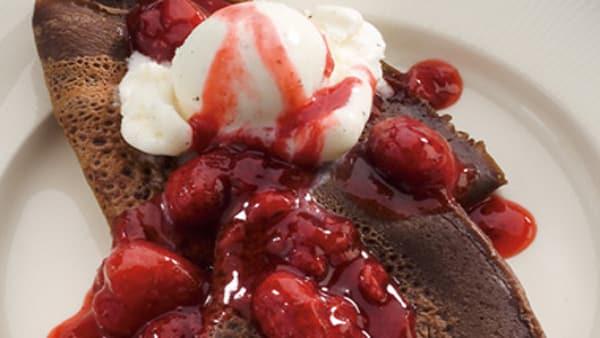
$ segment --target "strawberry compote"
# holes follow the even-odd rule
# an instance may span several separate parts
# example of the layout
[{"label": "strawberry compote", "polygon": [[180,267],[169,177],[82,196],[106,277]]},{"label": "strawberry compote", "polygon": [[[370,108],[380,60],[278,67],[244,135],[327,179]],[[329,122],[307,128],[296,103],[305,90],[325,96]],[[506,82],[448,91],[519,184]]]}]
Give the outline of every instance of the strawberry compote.
[{"label": "strawberry compote", "polygon": [[95,281],[80,312],[56,328],[48,336],[52,338],[63,338],[71,337],[92,338],[111,337],[109,338],[131,337],[143,326],[158,316],[182,306],[198,306],[204,302],[208,289],[207,275],[202,269],[172,252],[147,241],[133,241],[118,245],[100,267]]},{"label": "strawberry compote", "polygon": [[404,116],[400,116],[379,121],[372,129],[367,144],[367,152],[372,162],[397,185],[408,191],[423,190],[430,188],[441,189],[451,192],[457,179],[456,161],[451,148],[447,141],[438,133],[417,120]]},{"label": "strawberry compote", "polygon": [[[246,319],[256,322],[266,337],[292,336],[325,337],[414,337],[414,314],[383,267],[366,251],[353,224],[346,219],[331,214],[312,201],[308,192],[317,173],[242,147],[226,147],[207,152],[188,162],[172,174],[162,195],[126,212],[113,223],[114,251],[100,269],[96,284],[90,292],[89,300],[79,314],[53,331],[51,338],[65,337],[85,330],[84,338],[105,337],[118,338],[138,332],[141,338],[159,332],[165,332],[162,337],[169,337],[168,332],[183,332],[191,337],[194,332],[204,332],[205,328],[197,322],[204,308],[234,308]],[[135,257],[154,257],[158,253],[181,268],[175,271],[173,266],[153,267],[151,258],[140,259],[140,263],[122,263],[123,254]],[[286,304],[286,313],[270,316],[267,310],[282,302]],[[300,321],[292,314],[302,312],[307,308],[315,311]],[[212,279],[210,297],[206,297],[208,279]],[[156,299],[152,299],[153,290],[161,290]],[[121,273],[120,265],[131,267]],[[284,298],[272,298],[273,293],[278,293]],[[127,276],[131,277],[131,285],[124,281]],[[299,301],[289,303],[289,296]]]},{"label": "strawberry compote", "polygon": [[[217,291],[216,299],[235,308],[246,318],[254,318],[269,337],[300,337],[306,334],[311,337],[413,337],[414,315],[381,265],[366,251],[353,224],[346,219],[332,215],[312,201],[310,195],[287,190],[268,190],[252,197],[223,229],[216,248],[214,286]],[[285,314],[270,315],[272,308],[286,303]],[[354,310],[344,315],[322,315],[338,309],[344,313],[343,307]],[[311,309],[301,321],[293,313],[303,313],[304,309]],[[291,290],[297,290],[298,294],[292,294]],[[356,333],[343,335],[347,331]]]}]

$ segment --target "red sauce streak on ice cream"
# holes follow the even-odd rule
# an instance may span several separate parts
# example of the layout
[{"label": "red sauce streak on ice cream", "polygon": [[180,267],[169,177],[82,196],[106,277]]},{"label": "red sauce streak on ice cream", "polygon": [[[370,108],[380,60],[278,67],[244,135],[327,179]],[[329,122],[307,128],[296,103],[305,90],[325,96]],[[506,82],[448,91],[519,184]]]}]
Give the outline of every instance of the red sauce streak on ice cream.
[{"label": "red sauce streak on ice cream", "polygon": [[295,163],[311,165],[318,162],[324,145],[326,129],[336,123],[336,119],[331,115],[331,112],[343,106],[348,100],[354,87],[362,82],[359,78],[348,77],[336,85],[331,87],[324,88],[316,92],[308,103],[301,107],[294,110],[289,110],[280,116],[277,122],[278,127],[276,137],[273,148],[277,154],[285,154],[289,140],[293,140],[296,148],[292,158]]},{"label": "red sauce streak on ice cream", "polygon": [[232,121],[235,117],[227,114],[235,109],[238,103],[235,85],[243,82],[247,75],[243,62],[242,55],[237,47],[238,39],[236,30],[230,28],[224,39],[223,47],[217,51],[216,55],[208,73],[204,90],[202,94],[203,105],[202,110],[194,115],[189,122],[193,130],[193,145],[194,149],[203,149],[207,147],[217,135],[221,128],[228,123]]},{"label": "red sauce streak on ice cream", "polygon": [[295,109],[307,101],[307,97],[303,89],[300,76],[294,64],[288,55],[284,45],[279,36],[277,28],[271,19],[266,15],[262,14],[256,6],[252,5],[245,8],[241,8],[240,14],[248,18],[253,32],[255,46],[261,58],[277,86],[283,101],[284,111],[289,111]]},{"label": "red sauce streak on ice cream", "polygon": [[329,78],[333,72],[333,71],[335,67],[335,62],[332,55],[331,50],[327,41],[327,40],[323,34],[322,36],[326,46],[327,51],[326,58],[326,62],[324,72],[324,76],[325,78]]}]

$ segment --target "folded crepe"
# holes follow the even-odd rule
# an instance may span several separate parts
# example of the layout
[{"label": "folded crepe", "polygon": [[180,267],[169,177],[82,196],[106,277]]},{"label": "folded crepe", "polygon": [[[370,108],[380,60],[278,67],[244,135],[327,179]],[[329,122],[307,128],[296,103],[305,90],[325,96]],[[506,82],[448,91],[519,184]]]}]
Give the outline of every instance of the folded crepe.
[{"label": "folded crepe", "polygon": [[[328,210],[351,219],[361,232],[364,244],[386,267],[406,297],[415,307],[417,337],[545,337],[543,332],[529,305],[524,292],[515,276],[484,235],[473,223],[463,209],[482,200],[505,182],[504,175],[486,151],[483,143],[470,140],[467,134],[455,131],[448,116],[440,116],[424,102],[408,94],[401,73],[384,64],[384,75],[396,92],[391,98],[376,97],[373,117],[365,131],[379,118],[396,115],[406,115],[419,119],[446,137],[459,161],[475,170],[476,175],[458,190],[456,198],[447,208],[428,214],[412,215],[399,220],[375,214],[357,204],[355,199],[345,192],[336,175],[343,167],[343,162],[333,164],[312,191],[316,201]],[[33,24],[36,42],[56,118],[78,158],[84,174],[109,223],[127,209],[135,206],[161,192],[170,172],[175,168],[176,159],[143,154],[125,143],[120,133],[120,112],[116,90],[126,71],[126,59],[129,54],[125,16],[135,0],[36,0]],[[253,325],[233,313],[218,325],[212,331],[212,337],[260,337]]]}]

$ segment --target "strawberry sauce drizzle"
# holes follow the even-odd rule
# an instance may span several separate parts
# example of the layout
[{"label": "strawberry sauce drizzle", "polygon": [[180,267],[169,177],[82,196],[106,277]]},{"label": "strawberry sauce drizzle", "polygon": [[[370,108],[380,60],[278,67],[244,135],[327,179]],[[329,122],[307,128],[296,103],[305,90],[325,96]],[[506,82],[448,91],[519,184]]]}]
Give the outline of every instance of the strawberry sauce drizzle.
[{"label": "strawberry sauce drizzle", "polygon": [[348,77],[336,85],[331,87],[324,88],[316,92],[313,97],[307,104],[296,110],[290,110],[281,116],[277,122],[278,127],[276,140],[273,146],[276,154],[285,154],[290,139],[295,141],[296,150],[292,159],[295,163],[310,165],[318,162],[324,145],[325,132],[331,125],[337,123],[334,117],[329,115],[335,110],[341,107],[345,104],[352,93],[353,88],[361,83],[360,79],[353,77]]},{"label": "strawberry sauce drizzle", "polygon": [[[255,5],[248,6],[249,11],[244,8],[240,8],[239,17],[245,16],[249,22],[249,28],[253,33],[255,47],[276,84],[283,101],[283,110],[287,112],[295,109],[305,103],[308,98],[302,86],[301,78],[294,64],[288,55],[282,40],[280,38],[277,28],[269,17],[261,13]],[[229,19],[239,19],[234,16]]]},{"label": "strawberry sauce drizzle", "polygon": [[322,35],[324,43],[325,43],[327,52],[326,57],[326,62],[324,72],[324,78],[329,78],[333,72],[333,71],[335,67],[335,62],[331,52],[331,49],[329,48],[329,44],[327,40],[324,35]]},{"label": "strawberry sauce drizzle", "polygon": [[194,115],[189,122],[192,127],[193,133],[193,148],[197,150],[202,150],[211,144],[223,127],[236,118],[230,114],[238,105],[236,86],[247,86],[248,75],[244,66],[242,56],[237,46],[239,40],[236,30],[229,26],[229,30],[224,39],[223,46],[216,54],[207,76],[205,88],[202,95],[203,103],[202,110]]},{"label": "strawberry sauce drizzle", "polygon": [[487,199],[474,207],[470,210],[469,215],[474,221],[490,239],[495,247],[502,257],[507,258],[513,257],[524,250],[532,243],[536,236],[537,230],[537,226],[533,215],[521,205],[497,195],[492,195]]},{"label": "strawberry sauce drizzle", "polygon": [[404,218],[414,215],[424,214],[443,211],[448,209],[449,194],[445,190],[436,188],[419,191],[414,190],[410,192],[399,188],[389,182],[369,160],[363,147],[357,147],[350,151],[334,170],[334,176],[340,187],[352,200],[366,209],[372,214],[381,217],[393,219]]}]

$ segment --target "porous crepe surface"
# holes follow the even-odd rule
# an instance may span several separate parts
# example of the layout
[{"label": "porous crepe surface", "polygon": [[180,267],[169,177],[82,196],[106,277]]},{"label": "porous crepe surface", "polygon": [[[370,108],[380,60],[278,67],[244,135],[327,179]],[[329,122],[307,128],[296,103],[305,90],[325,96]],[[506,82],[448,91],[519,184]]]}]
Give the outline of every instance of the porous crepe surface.
[{"label": "porous crepe surface", "polygon": [[225,320],[221,320],[214,324],[204,338],[261,338],[262,336],[254,325],[233,312],[229,309],[220,315],[221,318],[228,318]]},{"label": "porous crepe surface", "polygon": [[339,183],[335,179],[325,178],[312,192],[314,199],[332,212],[351,219],[360,231],[363,242],[392,275],[400,287],[401,291],[414,306],[417,316],[416,330],[418,337],[460,337],[464,338],[479,337],[544,337],[543,332],[528,303],[522,288],[510,269],[494,249],[483,233],[473,224],[460,206],[451,202],[446,209],[433,214],[414,216],[404,219],[391,219],[357,206],[353,199],[339,189]]},{"label": "porous crepe surface", "polygon": [[120,112],[115,95],[117,86],[126,71],[125,59],[128,51],[124,36],[123,11],[111,10],[74,1],[38,1],[34,17],[34,32],[56,118],[77,156],[85,176],[106,218],[110,221],[127,209],[161,192],[174,161],[166,158],[146,155],[127,145],[120,135]]},{"label": "porous crepe surface", "polygon": [[[107,218],[111,220],[124,210],[160,192],[174,162],[164,158],[145,155],[128,146],[121,137],[119,107],[115,103],[115,90],[126,69],[125,58],[128,52],[125,36],[124,14],[133,1],[104,0],[97,2],[82,0],[37,0],[34,18],[34,32],[56,116],[79,160],[84,173]],[[402,290],[417,307],[417,337],[543,337],[518,284],[506,266],[477,229],[469,222],[459,206],[445,214],[393,223],[383,222],[363,214],[361,210],[341,196],[333,181],[326,181],[314,191],[318,201],[329,209],[353,219],[363,233],[366,245],[384,262],[401,285]],[[250,324],[235,315],[218,325],[212,333],[211,337],[247,337],[255,335],[255,331]],[[502,306],[496,306],[498,299],[485,298],[476,290],[486,290],[486,284],[494,284],[505,291],[500,294]],[[458,275],[464,270],[474,272],[464,275],[472,277],[471,288],[459,285],[457,281],[467,282]],[[465,304],[482,303],[482,313],[469,312]]]}]

